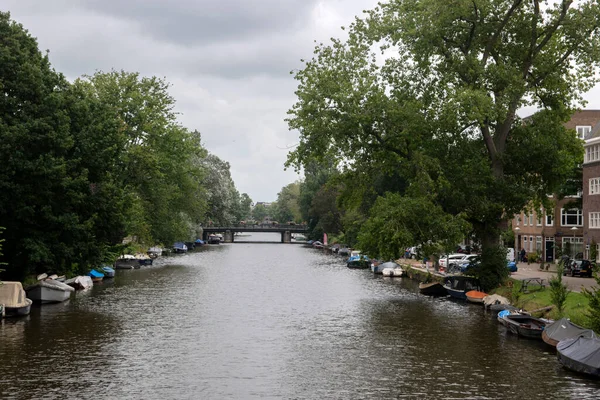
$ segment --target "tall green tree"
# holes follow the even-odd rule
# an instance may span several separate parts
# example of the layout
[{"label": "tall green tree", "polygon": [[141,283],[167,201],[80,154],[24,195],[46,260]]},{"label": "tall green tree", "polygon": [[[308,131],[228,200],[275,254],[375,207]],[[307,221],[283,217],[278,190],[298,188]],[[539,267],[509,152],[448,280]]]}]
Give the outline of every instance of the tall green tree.
[{"label": "tall green tree", "polygon": [[[580,102],[582,94],[596,83],[600,49],[598,38],[600,5],[595,1],[559,1],[543,5],[537,0],[458,0],[451,7],[436,0],[392,0],[369,11],[364,19],[357,19],[350,27],[348,41],[334,40],[332,45],[317,45],[315,55],[295,77],[299,82],[298,101],[290,111],[289,126],[300,131],[300,144],[289,154],[288,165],[305,166],[315,160],[336,160],[342,168],[354,171],[374,166],[393,170],[412,188],[399,194],[419,197],[425,194],[417,188],[426,182],[427,194],[446,214],[457,215],[462,211],[482,245],[489,277],[506,275],[505,260],[497,250],[500,233],[507,220],[533,199],[539,199],[555,191],[581,159],[583,149],[573,133],[562,126]],[[542,110],[525,122],[517,118],[517,110],[525,106],[535,106]]]},{"label": "tall green tree", "polygon": [[273,215],[274,219],[282,223],[285,223],[289,221],[300,223],[302,219],[299,206],[300,186],[300,182],[293,182],[283,187],[278,194],[277,200],[274,206],[274,210]]}]

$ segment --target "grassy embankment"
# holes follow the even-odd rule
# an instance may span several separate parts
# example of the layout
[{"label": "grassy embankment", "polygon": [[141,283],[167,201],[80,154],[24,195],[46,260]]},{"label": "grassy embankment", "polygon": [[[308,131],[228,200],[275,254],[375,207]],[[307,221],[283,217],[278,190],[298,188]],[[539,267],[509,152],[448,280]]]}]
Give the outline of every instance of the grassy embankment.
[{"label": "grassy embankment", "polygon": [[[551,296],[551,292],[547,284],[544,288],[534,285],[529,285],[527,294],[521,291],[521,281],[511,278],[509,278],[506,284],[492,291],[490,294],[496,293],[508,298],[513,305],[526,311],[532,311],[545,308],[552,305]],[[582,293],[574,292],[570,292],[567,297],[566,303],[564,308],[563,315],[568,318],[574,323],[584,327],[589,327],[589,319],[587,315],[588,304],[588,300]],[[423,281],[444,281],[442,276],[428,274],[420,270],[405,265],[409,278]],[[558,311],[554,308],[549,311],[534,313],[534,316],[552,319],[559,319]]]}]

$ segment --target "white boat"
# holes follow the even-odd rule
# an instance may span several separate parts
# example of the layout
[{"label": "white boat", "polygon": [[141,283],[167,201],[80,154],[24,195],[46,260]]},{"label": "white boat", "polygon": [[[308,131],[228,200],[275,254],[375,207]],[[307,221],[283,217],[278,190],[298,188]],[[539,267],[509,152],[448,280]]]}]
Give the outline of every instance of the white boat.
[{"label": "white boat", "polygon": [[398,267],[394,268],[384,268],[382,271],[383,276],[392,277],[399,277],[403,276],[404,272],[402,268]]},{"label": "white boat", "polygon": [[161,247],[155,246],[148,249],[147,253],[151,258],[156,258],[162,255],[163,250]]},{"label": "white boat", "polygon": [[70,286],[76,289],[77,290],[84,290],[93,287],[93,283],[92,278],[88,275],[84,276],[78,276],[74,278],[67,280],[65,283]]},{"label": "white boat", "polygon": [[62,302],[68,299],[75,289],[67,284],[53,280],[43,280],[26,288],[27,297],[36,302],[47,303]]},{"label": "white boat", "polygon": [[32,303],[30,299],[26,298],[26,294],[20,282],[14,282],[4,281],[0,283],[0,305],[4,305],[4,317],[11,317],[24,316],[29,314]]},{"label": "white boat", "polygon": [[140,268],[140,264],[138,259],[134,256],[129,254],[124,254],[117,259],[114,264],[114,268],[117,269],[129,269]]}]

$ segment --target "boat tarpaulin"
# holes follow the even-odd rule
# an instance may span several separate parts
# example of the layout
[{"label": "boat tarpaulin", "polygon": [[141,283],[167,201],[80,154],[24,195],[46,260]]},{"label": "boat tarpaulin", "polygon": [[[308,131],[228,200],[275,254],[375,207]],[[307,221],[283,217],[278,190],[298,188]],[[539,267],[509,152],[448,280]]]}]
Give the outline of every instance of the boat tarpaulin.
[{"label": "boat tarpaulin", "polygon": [[558,342],[563,340],[580,336],[586,337],[588,338],[597,337],[593,330],[583,328],[573,323],[566,318],[563,318],[545,327],[545,333],[549,338]]},{"label": "boat tarpaulin", "polygon": [[21,282],[3,281],[5,282],[0,282],[0,304],[4,305],[8,307],[22,307],[27,305],[26,294],[22,286]]},{"label": "boat tarpaulin", "polygon": [[557,352],[559,361],[566,367],[575,371],[593,375],[600,376],[600,339],[596,338],[576,337],[560,341],[557,346]]}]

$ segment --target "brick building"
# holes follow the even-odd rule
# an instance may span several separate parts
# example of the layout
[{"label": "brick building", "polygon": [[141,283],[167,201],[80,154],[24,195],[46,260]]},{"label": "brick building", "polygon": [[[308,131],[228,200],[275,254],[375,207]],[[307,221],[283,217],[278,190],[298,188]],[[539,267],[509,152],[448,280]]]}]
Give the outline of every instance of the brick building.
[{"label": "brick building", "polygon": [[586,156],[583,167],[583,175],[582,210],[574,208],[568,205],[574,198],[566,198],[556,202],[553,210],[527,210],[515,216],[512,226],[515,237],[515,248],[517,252],[524,248],[528,254],[538,253],[544,262],[553,262],[556,258],[558,246],[564,251],[569,247],[572,256],[582,251],[587,258],[589,246],[593,238],[600,244],[600,195],[596,198],[595,194],[600,194],[600,110],[583,110],[574,113],[571,119],[565,124],[565,128],[574,129],[577,133],[579,138],[585,141],[584,147]]}]

